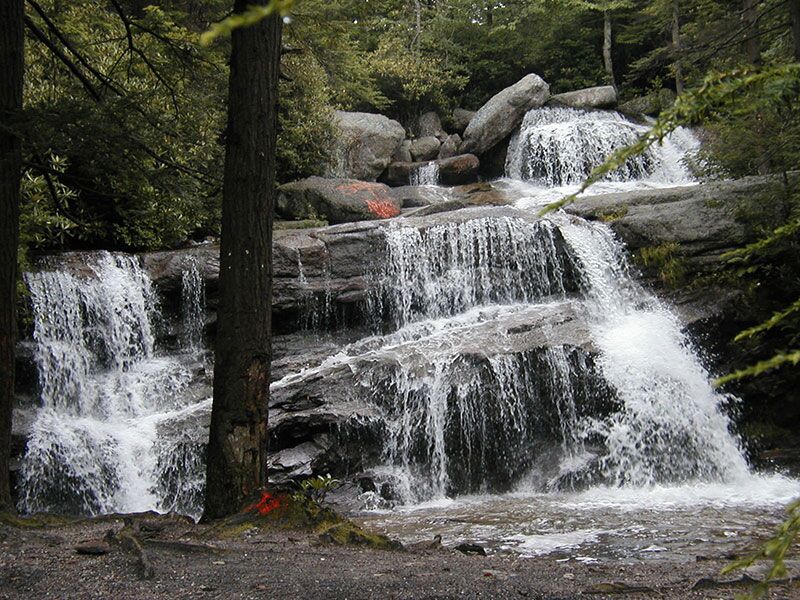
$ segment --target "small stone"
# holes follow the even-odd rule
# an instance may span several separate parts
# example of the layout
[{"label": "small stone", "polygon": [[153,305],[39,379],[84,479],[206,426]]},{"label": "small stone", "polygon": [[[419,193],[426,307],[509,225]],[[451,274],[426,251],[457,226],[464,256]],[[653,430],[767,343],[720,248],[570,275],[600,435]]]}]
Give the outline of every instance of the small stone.
[{"label": "small stone", "polygon": [[459,551],[465,554],[471,555],[475,555],[486,556],[486,552],[484,548],[476,544],[468,543],[462,543],[455,547],[455,550]]},{"label": "small stone", "polygon": [[77,553],[83,555],[90,555],[95,556],[104,555],[110,552],[111,548],[109,544],[102,540],[90,540],[77,544],[74,548]]}]

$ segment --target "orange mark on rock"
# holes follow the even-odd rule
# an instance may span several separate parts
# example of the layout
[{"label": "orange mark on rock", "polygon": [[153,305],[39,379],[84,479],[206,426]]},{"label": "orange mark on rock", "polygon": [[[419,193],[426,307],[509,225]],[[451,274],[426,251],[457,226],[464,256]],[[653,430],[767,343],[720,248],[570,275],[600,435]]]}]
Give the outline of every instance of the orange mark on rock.
[{"label": "orange mark on rock", "polygon": [[268,492],[264,491],[259,502],[253,504],[248,506],[244,509],[244,512],[256,512],[261,515],[264,516],[279,508],[285,506],[286,502],[286,497],[282,495],[280,496],[274,495]]},{"label": "orange mark on rock", "polygon": [[397,216],[400,214],[400,210],[393,204],[391,202],[378,200],[367,200],[366,202],[368,210],[372,213],[381,218],[389,218]]}]

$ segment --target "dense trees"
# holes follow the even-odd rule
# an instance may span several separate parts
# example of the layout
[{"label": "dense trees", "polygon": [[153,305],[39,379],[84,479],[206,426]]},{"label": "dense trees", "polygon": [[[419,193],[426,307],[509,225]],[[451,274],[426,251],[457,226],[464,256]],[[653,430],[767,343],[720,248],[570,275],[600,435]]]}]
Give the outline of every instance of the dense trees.
[{"label": "dense trees", "polygon": [[[254,25],[235,29],[232,35],[223,197],[220,272],[220,299],[215,347],[214,394],[207,462],[207,479],[204,518],[213,519],[236,512],[247,498],[266,484],[267,419],[270,363],[272,252],[272,221],[276,159],[278,88],[282,22],[279,15],[274,14]],[[234,12],[242,14],[249,4],[244,0],[235,0]]]},{"label": "dense trees", "polygon": [[19,132],[21,125],[23,70],[23,0],[6,0],[0,4],[0,79],[4,82],[0,89],[0,512],[13,509],[10,492],[9,463],[12,409],[14,400],[16,323],[17,258],[19,226],[19,186],[21,167],[21,143]]}]

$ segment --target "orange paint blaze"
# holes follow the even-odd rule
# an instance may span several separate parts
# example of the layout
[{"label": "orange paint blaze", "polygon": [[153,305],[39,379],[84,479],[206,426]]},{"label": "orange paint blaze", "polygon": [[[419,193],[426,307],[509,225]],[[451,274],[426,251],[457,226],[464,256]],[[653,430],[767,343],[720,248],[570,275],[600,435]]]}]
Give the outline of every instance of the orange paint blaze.
[{"label": "orange paint blaze", "polygon": [[286,496],[276,496],[266,491],[262,493],[260,501],[245,508],[245,512],[256,512],[261,515],[264,516],[277,509],[283,507],[286,503]]},{"label": "orange paint blaze", "polygon": [[389,218],[397,216],[400,214],[400,210],[391,203],[387,201],[371,200],[367,200],[366,202],[369,211],[381,218]]}]

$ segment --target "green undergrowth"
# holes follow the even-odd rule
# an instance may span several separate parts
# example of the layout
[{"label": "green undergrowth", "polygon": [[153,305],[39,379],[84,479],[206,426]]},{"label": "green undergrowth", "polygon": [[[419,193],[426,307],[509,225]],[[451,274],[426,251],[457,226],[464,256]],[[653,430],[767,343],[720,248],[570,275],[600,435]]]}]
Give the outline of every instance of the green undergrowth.
[{"label": "green undergrowth", "polygon": [[322,541],[335,544],[361,546],[376,549],[402,549],[402,545],[382,535],[369,532],[327,507],[323,506],[301,493],[291,494],[272,494],[265,492],[261,499],[248,506],[239,513],[215,523],[201,534],[202,538],[231,539],[256,530],[284,530],[303,531],[319,535]]},{"label": "green undergrowth", "polygon": [[670,242],[655,246],[642,248],[635,254],[636,263],[657,275],[663,283],[673,288],[681,285],[685,282],[687,271],[685,261],[681,253],[678,243]]}]

